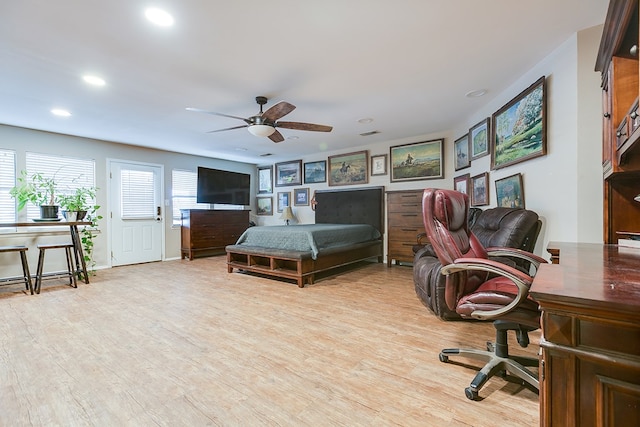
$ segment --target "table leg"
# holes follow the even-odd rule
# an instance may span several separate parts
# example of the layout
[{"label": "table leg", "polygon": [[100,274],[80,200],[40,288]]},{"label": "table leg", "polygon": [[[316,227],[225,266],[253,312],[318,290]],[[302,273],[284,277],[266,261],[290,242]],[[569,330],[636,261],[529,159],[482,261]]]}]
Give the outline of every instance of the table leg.
[{"label": "table leg", "polygon": [[80,238],[78,229],[76,225],[70,225],[72,242],[74,247],[74,252],[76,264],[76,273],[81,271],[84,278],[84,282],[89,285],[89,277],[83,252],[81,239]]}]

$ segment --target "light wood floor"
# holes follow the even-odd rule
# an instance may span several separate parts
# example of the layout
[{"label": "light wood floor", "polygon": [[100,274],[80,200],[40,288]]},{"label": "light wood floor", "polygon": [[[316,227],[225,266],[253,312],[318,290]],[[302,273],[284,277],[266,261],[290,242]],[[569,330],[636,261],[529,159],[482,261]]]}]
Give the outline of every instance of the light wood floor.
[{"label": "light wood floor", "polygon": [[[483,347],[494,331],[490,323],[440,321],[415,297],[411,268],[372,263],[323,280],[299,290],[296,285],[238,273],[227,274],[224,256],[130,266],[98,271],[91,284],[80,283],[78,289],[45,282],[41,295],[26,295],[18,286],[0,290],[0,425],[122,426],[126,425],[197,426],[203,425],[356,426],[538,426],[538,395],[515,383],[494,377],[481,392],[482,401],[469,401],[463,392],[476,371],[466,366],[438,362],[438,351],[446,347]],[[524,351],[513,343],[514,353],[536,355],[540,334],[532,334],[532,345]]]}]

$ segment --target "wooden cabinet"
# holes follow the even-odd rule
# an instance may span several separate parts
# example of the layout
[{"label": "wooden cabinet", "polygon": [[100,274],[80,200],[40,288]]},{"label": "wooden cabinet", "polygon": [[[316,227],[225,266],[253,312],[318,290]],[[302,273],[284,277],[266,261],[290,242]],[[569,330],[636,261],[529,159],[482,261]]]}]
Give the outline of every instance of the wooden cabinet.
[{"label": "wooden cabinet", "polygon": [[640,249],[620,247],[613,245],[568,243],[564,244],[550,243],[548,250],[559,258],[559,264],[542,264],[531,287],[531,295],[539,304],[542,311],[542,328],[540,374],[540,420],[542,426],[584,427],[597,426],[636,427],[640,425],[640,268]]},{"label": "wooden cabinet", "polygon": [[640,92],[640,63],[638,59],[638,23],[640,19],[638,4],[638,0],[611,0],[606,19],[595,69],[602,73],[603,105],[603,159],[602,163],[604,183],[604,243],[617,243],[616,232],[627,231],[640,232],[640,204],[632,199],[640,193],[640,121],[638,109],[638,100]]},{"label": "wooden cabinet", "polygon": [[181,213],[182,224],[181,229],[181,259],[188,257],[190,260],[199,256],[208,256],[225,253],[225,246],[235,244],[240,235],[249,227],[249,210],[215,210],[183,209]]},{"label": "wooden cabinet", "polygon": [[413,263],[414,258],[413,247],[417,242],[417,235],[424,232],[424,228],[422,214],[422,198],[423,190],[409,190],[407,191],[393,191],[387,192],[387,233],[388,239],[387,264],[391,266],[393,259],[397,263],[404,262],[409,263]]}]

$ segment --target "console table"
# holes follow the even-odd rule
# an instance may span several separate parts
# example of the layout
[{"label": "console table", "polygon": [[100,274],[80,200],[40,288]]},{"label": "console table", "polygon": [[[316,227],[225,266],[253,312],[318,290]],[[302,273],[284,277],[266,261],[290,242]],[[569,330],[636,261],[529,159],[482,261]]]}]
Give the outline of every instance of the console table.
[{"label": "console table", "polygon": [[558,264],[542,264],[533,282],[530,293],[539,302],[542,312],[542,325],[540,376],[540,418],[542,426],[640,426],[640,249],[611,245],[549,242],[548,251],[557,258]]},{"label": "console table", "polygon": [[5,223],[0,223],[0,228],[49,227],[69,227],[72,243],[74,247],[74,255],[76,263],[76,273],[83,276],[85,284],[89,284],[89,277],[83,252],[81,240],[79,235],[78,226],[91,226],[92,222],[86,221],[39,221],[37,222],[27,222]]}]

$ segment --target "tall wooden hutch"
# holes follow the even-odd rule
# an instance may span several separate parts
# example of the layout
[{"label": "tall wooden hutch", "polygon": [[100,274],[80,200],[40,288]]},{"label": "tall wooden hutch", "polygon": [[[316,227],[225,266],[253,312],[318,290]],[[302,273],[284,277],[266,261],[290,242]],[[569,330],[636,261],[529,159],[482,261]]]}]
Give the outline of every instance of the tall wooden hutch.
[{"label": "tall wooden hutch", "polygon": [[640,202],[633,199],[640,194],[640,111],[637,104],[640,92],[640,71],[638,38],[639,16],[638,0],[611,0],[609,6],[596,64],[596,70],[602,73],[603,105],[603,160],[604,198],[604,244],[617,244],[617,232],[640,232]]}]

